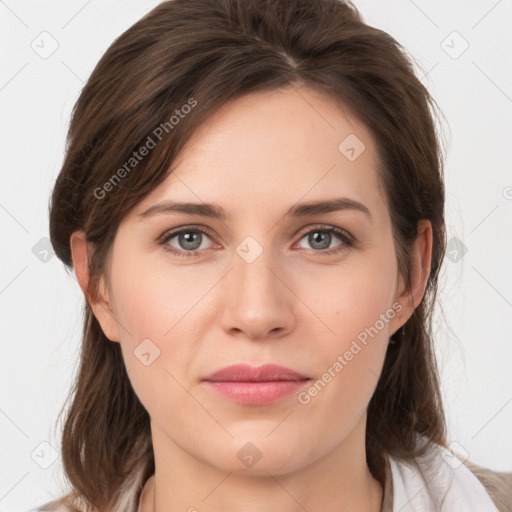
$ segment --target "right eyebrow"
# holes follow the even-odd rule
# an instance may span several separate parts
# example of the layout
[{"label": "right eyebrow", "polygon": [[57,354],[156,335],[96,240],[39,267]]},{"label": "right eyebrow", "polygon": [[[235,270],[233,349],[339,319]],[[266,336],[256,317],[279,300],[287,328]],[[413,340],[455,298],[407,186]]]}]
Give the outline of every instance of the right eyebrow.
[{"label": "right eyebrow", "polygon": [[152,206],[145,211],[139,214],[139,217],[144,218],[160,213],[179,212],[191,215],[196,215],[214,218],[222,220],[227,220],[229,217],[223,208],[218,205],[210,203],[197,203],[185,202],[163,201]]}]

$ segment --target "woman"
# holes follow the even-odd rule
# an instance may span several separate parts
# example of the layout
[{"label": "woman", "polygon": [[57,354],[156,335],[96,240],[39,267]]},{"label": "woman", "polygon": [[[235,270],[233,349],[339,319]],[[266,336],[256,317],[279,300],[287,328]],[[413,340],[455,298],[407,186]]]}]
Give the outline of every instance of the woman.
[{"label": "woman", "polygon": [[39,510],[157,511],[312,510],[417,511],[512,510],[511,475],[494,473],[457,458],[449,450],[432,342],[431,317],[445,245],[443,161],[434,123],[435,102],[416,76],[401,46],[387,34],[363,23],[354,6],[337,0],[175,0],[161,3],[114,42],[95,68],[75,106],[69,130],[67,154],[51,198],[50,237],[57,256],[75,272],[86,299],[81,363],[63,431],[62,460],[72,491]]}]

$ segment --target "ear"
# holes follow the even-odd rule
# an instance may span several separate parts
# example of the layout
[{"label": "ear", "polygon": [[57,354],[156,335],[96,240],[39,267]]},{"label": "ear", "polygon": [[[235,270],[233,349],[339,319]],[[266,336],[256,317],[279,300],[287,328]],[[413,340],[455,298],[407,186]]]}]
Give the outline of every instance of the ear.
[{"label": "ear", "polygon": [[93,248],[93,244],[87,241],[85,233],[83,230],[72,232],[70,239],[70,244],[72,255],[73,266],[77,280],[88,302],[106,337],[111,341],[120,341],[119,329],[111,304],[107,287],[103,276],[101,276],[96,298],[93,296],[89,287],[90,275],[89,263]]},{"label": "ear", "polygon": [[418,222],[417,229],[417,234],[410,257],[411,261],[411,287],[407,287],[401,274],[398,280],[398,293],[396,299],[402,306],[402,310],[399,316],[396,317],[399,322],[394,328],[393,333],[406,323],[422,300],[424,294],[431,268],[432,248],[432,229],[431,222],[426,219],[422,219]]}]

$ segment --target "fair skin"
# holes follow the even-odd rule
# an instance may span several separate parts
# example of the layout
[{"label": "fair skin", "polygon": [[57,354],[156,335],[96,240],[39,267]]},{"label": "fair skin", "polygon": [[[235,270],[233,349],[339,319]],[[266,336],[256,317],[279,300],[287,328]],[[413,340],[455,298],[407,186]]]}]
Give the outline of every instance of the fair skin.
[{"label": "fair skin", "polygon": [[[114,241],[108,268],[109,281],[101,280],[98,296],[90,304],[108,340],[120,344],[132,387],[150,415],[156,470],[146,487],[141,512],[218,511],[268,512],[269,508],[282,512],[333,510],[377,511],[381,508],[382,488],[370,472],[365,459],[366,410],[380,374],[390,336],[404,324],[422,299],[430,267],[432,236],[430,222],[420,221],[412,261],[411,290],[407,289],[398,271],[386,199],[377,179],[378,154],[372,137],[365,127],[318,90],[285,88],[250,94],[225,105],[198,130],[173,166],[174,171],[122,221]],[[352,340],[391,310],[394,314],[369,341],[308,404],[300,403],[295,392],[272,404],[252,405],[234,403],[208,389],[202,378],[230,364],[281,364],[311,377],[307,390],[350,348]],[[218,203],[230,217],[225,220],[169,211],[140,218],[139,214],[161,201]],[[371,215],[354,208],[299,217],[284,217],[291,205],[345,197],[364,205]],[[87,292],[90,249],[81,230],[71,236],[74,269],[82,289]],[[196,246],[177,235],[165,244],[183,253],[200,252],[187,258],[174,255],[156,241],[171,229],[193,225],[209,228],[209,235],[190,228]],[[365,143],[365,150],[352,162],[337,147],[351,133]],[[160,355],[146,367],[133,352],[147,338],[160,349]],[[250,235],[264,251],[250,264],[236,249]],[[262,455],[256,464],[248,468],[237,455],[250,441]],[[335,233],[321,231],[333,226],[344,230],[357,240],[350,247]],[[307,234],[313,230],[328,239],[324,246],[320,237]]]}]

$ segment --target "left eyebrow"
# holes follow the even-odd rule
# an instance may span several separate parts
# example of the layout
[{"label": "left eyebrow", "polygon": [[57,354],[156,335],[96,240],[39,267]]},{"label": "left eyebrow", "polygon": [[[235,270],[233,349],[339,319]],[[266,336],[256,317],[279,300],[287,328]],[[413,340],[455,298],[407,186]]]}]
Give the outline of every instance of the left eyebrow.
[{"label": "left eyebrow", "polygon": [[[335,211],[350,210],[355,210],[364,213],[371,221],[373,220],[370,210],[363,204],[350,198],[336,198],[328,200],[295,204],[285,213],[284,217],[302,217],[314,215],[330,213]],[[144,218],[160,213],[179,212],[191,215],[196,215],[218,219],[225,221],[229,219],[230,215],[219,205],[212,203],[197,203],[185,202],[163,201],[152,206],[137,216]]]},{"label": "left eyebrow", "polygon": [[294,217],[302,217],[312,215],[322,214],[345,210],[355,210],[364,213],[372,222],[373,218],[371,212],[364,204],[349,198],[335,198],[330,200],[297,204],[292,207],[286,212],[285,217],[291,216]]}]

